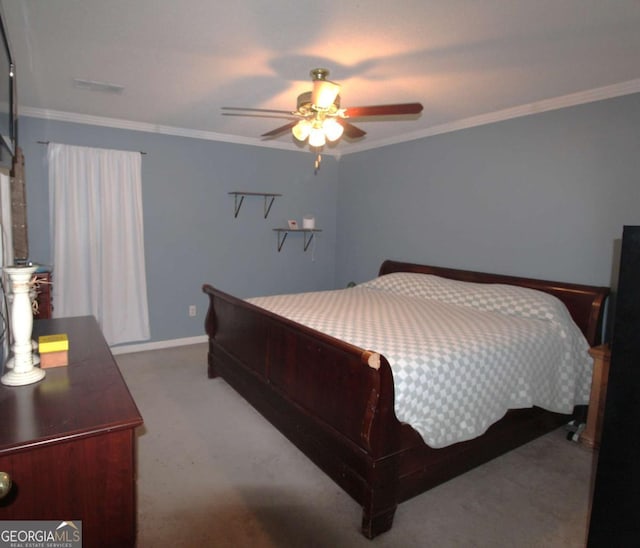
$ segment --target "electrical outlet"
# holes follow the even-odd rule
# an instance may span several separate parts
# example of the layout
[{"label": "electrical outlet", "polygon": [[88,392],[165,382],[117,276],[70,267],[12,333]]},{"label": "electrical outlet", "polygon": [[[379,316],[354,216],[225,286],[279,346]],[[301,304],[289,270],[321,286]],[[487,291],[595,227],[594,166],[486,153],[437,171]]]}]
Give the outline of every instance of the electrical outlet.
[{"label": "electrical outlet", "polygon": [[197,313],[196,306],[197,305],[190,305],[188,311],[190,317],[195,317]]}]

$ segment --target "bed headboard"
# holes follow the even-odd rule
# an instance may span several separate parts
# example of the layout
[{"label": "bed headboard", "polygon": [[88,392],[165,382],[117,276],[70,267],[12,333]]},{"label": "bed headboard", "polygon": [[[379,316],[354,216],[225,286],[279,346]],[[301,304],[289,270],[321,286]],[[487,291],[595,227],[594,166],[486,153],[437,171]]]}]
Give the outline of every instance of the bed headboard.
[{"label": "bed headboard", "polygon": [[496,283],[514,285],[534,289],[552,294],[564,303],[576,324],[582,331],[590,345],[594,346],[600,343],[605,300],[609,293],[609,288],[603,287],[550,281],[496,274],[479,272],[387,260],[382,263],[378,275],[388,274],[394,272],[406,272],[430,274],[457,280],[478,283]]}]

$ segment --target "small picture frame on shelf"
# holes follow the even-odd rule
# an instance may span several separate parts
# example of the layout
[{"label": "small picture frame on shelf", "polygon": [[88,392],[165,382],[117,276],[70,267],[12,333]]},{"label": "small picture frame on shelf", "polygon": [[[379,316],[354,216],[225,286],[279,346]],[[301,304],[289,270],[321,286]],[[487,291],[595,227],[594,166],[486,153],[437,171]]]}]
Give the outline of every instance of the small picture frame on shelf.
[{"label": "small picture frame on shelf", "polygon": [[298,224],[296,220],[288,220],[288,228],[292,230],[297,230],[298,228]]}]

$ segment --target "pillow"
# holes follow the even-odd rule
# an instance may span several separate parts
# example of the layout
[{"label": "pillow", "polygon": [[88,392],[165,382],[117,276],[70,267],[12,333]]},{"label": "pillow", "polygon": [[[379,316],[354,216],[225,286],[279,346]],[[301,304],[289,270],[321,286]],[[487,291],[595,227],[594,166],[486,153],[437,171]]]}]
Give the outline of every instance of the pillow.
[{"label": "pillow", "polygon": [[398,272],[384,275],[359,285],[358,287],[391,292],[398,294],[435,300],[474,308],[479,310],[496,312],[504,314],[547,320],[565,321],[570,315],[564,304],[554,296],[538,290],[504,284],[488,284],[459,281],[428,274]]}]

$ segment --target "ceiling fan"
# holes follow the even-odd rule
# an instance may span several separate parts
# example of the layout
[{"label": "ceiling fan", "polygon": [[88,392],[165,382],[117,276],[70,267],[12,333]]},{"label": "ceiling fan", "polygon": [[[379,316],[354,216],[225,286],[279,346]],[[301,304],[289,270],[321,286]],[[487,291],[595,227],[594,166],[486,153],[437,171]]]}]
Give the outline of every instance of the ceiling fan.
[{"label": "ceiling fan", "polygon": [[419,102],[340,108],[340,85],[327,79],[330,71],[322,67],[310,70],[313,86],[312,90],[299,95],[297,99],[297,107],[295,111],[236,107],[221,107],[227,111],[244,111],[240,113],[223,112],[224,115],[249,116],[261,116],[253,113],[265,113],[285,115],[293,120],[288,123],[263,134],[260,137],[272,138],[290,130],[297,140],[303,142],[308,141],[309,146],[317,152],[316,165],[316,173],[321,159],[320,152],[327,142],[334,142],[344,135],[353,139],[362,137],[367,133],[349,122],[348,119],[379,116],[419,114],[424,108]]}]

